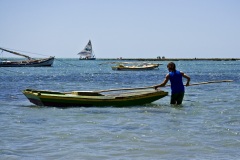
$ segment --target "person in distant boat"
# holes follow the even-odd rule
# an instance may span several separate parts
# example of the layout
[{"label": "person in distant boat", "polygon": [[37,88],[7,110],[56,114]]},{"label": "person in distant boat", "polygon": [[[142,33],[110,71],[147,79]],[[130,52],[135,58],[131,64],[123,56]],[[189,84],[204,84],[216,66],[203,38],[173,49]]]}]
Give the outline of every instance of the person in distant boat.
[{"label": "person in distant boat", "polygon": [[169,80],[170,80],[171,84],[171,90],[172,94],[171,95],[171,99],[170,104],[182,104],[183,99],[185,90],[183,83],[182,78],[183,77],[187,79],[186,86],[189,86],[190,81],[190,77],[181,71],[176,70],[176,66],[175,63],[172,62],[168,63],[167,67],[169,71],[169,72],[166,76],[164,81],[160,84],[153,87],[156,89],[159,87],[162,87],[166,85]]}]

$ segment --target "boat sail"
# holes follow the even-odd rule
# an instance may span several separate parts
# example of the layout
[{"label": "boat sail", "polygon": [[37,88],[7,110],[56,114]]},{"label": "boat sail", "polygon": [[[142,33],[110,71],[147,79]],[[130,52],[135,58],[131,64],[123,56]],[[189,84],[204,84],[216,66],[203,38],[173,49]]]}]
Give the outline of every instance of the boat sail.
[{"label": "boat sail", "polygon": [[93,53],[91,40],[90,39],[88,43],[82,51],[77,54],[80,55],[79,61],[80,60],[95,60],[96,59],[94,54]]},{"label": "boat sail", "polygon": [[54,57],[44,58],[39,59],[35,59],[23,54],[6,49],[2,48],[0,48],[0,50],[10,53],[27,58],[27,60],[13,61],[4,60],[0,60],[0,67],[39,67],[48,66],[52,66],[52,65],[54,61]]}]

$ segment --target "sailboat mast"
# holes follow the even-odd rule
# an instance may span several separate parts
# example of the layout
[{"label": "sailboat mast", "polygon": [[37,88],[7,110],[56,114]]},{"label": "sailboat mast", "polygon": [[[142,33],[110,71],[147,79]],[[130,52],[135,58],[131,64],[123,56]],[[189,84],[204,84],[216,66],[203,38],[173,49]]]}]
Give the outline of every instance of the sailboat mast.
[{"label": "sailboat mast", "polygon": [[2,48],[0,48],[0,50],[8,52],[19,56],[22,56],[29,59],[30,60],[32,58],[26,55],[22,54],[12,51]]}]

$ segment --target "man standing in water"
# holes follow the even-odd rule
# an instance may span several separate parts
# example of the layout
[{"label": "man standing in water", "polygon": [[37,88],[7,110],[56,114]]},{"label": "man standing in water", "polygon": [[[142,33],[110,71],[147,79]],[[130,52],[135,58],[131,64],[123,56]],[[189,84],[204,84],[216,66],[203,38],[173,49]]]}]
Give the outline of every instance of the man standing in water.
[{"label": "man standing in water", "polygon": [[189,86],[190,78],[189,76],[188,76],[184,73],[180,71],[176,70],[176,68],[175,63],[172,62],[168,63],[167,67],[169,71],[169,72],[166,76],[164,81],[160,84],[153,87],[156,89],[159,87],[162,87],[166,85],[169,80],[170,80],[171,84],[171,91],[172,91],[170,104],[182,104],[182,102],[184,95],[184,91],[185,91],[182,79],[182,77],[186,78],[187,80],[186,86]]}]

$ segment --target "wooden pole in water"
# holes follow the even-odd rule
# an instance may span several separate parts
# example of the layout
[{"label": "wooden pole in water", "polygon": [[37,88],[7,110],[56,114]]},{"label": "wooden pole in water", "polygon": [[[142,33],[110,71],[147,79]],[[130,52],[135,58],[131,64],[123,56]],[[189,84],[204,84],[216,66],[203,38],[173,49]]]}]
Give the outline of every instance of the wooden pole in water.
[{"label": "wooden pole in water", "polygon": [[233,82],[233,80],[219,80],[217,81],[213,81],[203,82],[190,84],[189,86],[200,85],[205,84],[216,83],[229,82]]},{"label": "wooden pole in water", "polygon": [[[95,92],[99,92],[97,93],[106,92],[116,91],[125,90],[134,90],[143,89],[154,88],[154,86],[147,86],[149,87],[145,87],[131,88],[122,88],[114,89],[104,90],[92,91]],[[217,81],[213,81],[203,82],[190,84],[189,86],[201,85],[206,84],[216,83],[229,82],[233,82],[233,80],[219,80]],[[167,86],[163,86],[166,87],[171,85],[165,85]]]},{"label": "wooden pole in water", "polygon": [[[82,95],[91,96],[91,95],[93,96],[102,95],[99,93],[104,92],[118,91],[125,90],[135,90],[146,89],[150,88],[154,89],[154,86],[149,86],[147,87],[130,88],[122,88],[114,89],[104,90],[88,91],[77,91],[69,92],[65,92],[65,94],[73,94]],[[233,80],[219,80],[217,81],[213,81],[203,82],[190,84],[189,86],[201,85],[206,84],[216,83],[229,82],[233,82]],[[165,87],[172,86],[170,85],[165,85],[167,86],[163,86]]]}]

